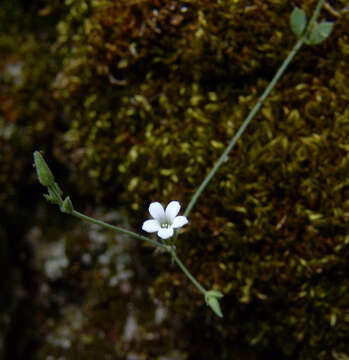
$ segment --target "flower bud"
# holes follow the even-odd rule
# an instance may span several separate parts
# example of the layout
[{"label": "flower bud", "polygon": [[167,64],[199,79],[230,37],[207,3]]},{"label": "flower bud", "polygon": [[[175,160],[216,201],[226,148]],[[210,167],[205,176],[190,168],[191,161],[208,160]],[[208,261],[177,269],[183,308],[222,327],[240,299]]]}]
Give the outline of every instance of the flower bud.
[{"label": "flower bud", "polygon": [[46,162],[43,157],[39,151],[35,151],[34,154],[34,161],[39,181],[41,184],[48,187],[53,185],[54,183],[54,177]]}]

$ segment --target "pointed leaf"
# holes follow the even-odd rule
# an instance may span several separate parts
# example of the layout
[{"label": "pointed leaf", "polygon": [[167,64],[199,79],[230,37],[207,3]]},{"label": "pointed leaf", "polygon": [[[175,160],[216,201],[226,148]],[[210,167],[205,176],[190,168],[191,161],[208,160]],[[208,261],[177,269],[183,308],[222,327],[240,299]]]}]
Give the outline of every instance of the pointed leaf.
[{"label": "pointed leaf", "polygon": [[222,318],[223,316],[218,299],[222,298],[223,296],[224,295],[220,292],[215,290],[209,290],[211,291],[206,291],[205,296],[205,300],[207,305],[213,310],[216,315]]},{"label": "pointed leaf", "polygon": [[220,305],[216,297],[209,297],[207,300],[207,304],[213,311],[216,315],[222,318],[223,316],[220,306]]},{"label": "pointed leaf", "polygon": [[305,12],[301,9],[297,7],[295,7],[291,14],[290,21],[291,28],[294,34],[299,38],[303,33],[305,29],[307,21],[306,20],[306,16]]},{"label": "pointed leaf", "polygon": [[67,197],[66,197],[61,206],[61,208],[60,208],[62,212],[70,214],[73,212],[73,206],[69,196]]}]

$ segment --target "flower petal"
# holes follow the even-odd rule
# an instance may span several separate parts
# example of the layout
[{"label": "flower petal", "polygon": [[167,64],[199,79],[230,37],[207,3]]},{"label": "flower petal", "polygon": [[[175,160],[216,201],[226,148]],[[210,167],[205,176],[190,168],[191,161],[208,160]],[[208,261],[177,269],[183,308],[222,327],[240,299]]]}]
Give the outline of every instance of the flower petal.
[{"label": "flower petal", "polygon": [[150,233],[156,232],[160,230],[161,228],[160,223],[156,220],[151,219],[144,222],[142,226],[142,230],[143,230]]},{"label": "flower petal", "polygon": [[167,239],[174,235],[174,230],[171,228],[162,228],[158,231],[157,235],[163,239]]},{"label": "flower petal", "polygon": [[149,212],[153,218],[157,220],[161,223],[164,221],[165,215],[164,209],[162,205],[158,202],[154,202],[150,204],[149,208]]},{"label": "flower petal", "polygon": [[173,220],[172,227],[175,228],[179,228],[187,224],[188,222],[188,221],[187,217],[183,216],[178,216]]},{"label": "flower petal", "polygon": [[167,205],[166,210],[166,217],[170,220],[171,224],[177,215],[178,215],[180,208],[181,207],[179,202],[177,201],[172,201]]}]

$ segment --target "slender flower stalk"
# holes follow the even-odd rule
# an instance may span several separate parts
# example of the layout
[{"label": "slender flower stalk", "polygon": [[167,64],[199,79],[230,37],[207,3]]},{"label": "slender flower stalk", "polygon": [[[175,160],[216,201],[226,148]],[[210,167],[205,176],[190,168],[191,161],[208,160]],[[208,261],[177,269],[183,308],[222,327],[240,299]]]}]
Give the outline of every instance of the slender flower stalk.
[{"label": "slender flower stalk", "polygon": [[[62,196],[63,192],[55,181],[52,173],[42,155],[38,151],[34,151],[34,163],[40,183],[48,188],[48,194],[44,195],[47,200],[59,206],[62,212],[69,214],[86,222],[92,223],[121,234],[127,235],[146,242],[171,254],[172,259],[174,260],[185,274],[204,295],[206,300],[208,293],[193,276],[178,257],[176,253],[174,245],[171,240],[167,244],[156,241],[126,229],[103,222],[103,221],[92,218],[75,210],[69,196],[63,200]],[[149,209],[150,214],[153,216],[154,220],[148,220],[143,223],[143,230],[150,232],[157,232],[162,239],[167,239],[174,234],[174,229],[179,228],[188,223],[188,219],[184,216],[178,216],[180,205],[178,201],[172,201],[167,206],[165,211],[160,203],[156,202],[150,204]],[[212,310],[216,312],[215,308]]]},{"label": "slender flower stalk", "polygon": [[194,194],[185,211],[183,216],[188,216],[188,215],[197,201],[199,197],[210,181],[224,162],[230,152],[242,135],[251,121],[254,117],[278,81],[285,71],[292,60],[305,42],[308,35],[312,30],[313,25],[314,25],[324,3],[324,0],[320,0],[317,5],[306,31],[304,33],[297,42],[293,48],[276,73],[274,77],[261,96],[245,120],[236,134],[231,140],[228,145],[219,158],[214,166],[202,182]]},{"label": "slender flower stalk", "polygon": [[83,214],[77,211],[73,210],[71,214],[72,215],[84,221],[92,223],[103,227],[107,229],[112,230],[121,234],[127,235],[137,239],[142,240],[153,245],[153,246],[161,248],[167,251],[167,246],[136,233],[126,229],[118,227],[90,217]]},{"label": "slender flower stalk", "polygon": [[207,291],[192,275],[182,262],[178,257],[175,251],[171,248],[171,254],[173,259],[185,274],[198,289],[201,292],[205,295]]}]

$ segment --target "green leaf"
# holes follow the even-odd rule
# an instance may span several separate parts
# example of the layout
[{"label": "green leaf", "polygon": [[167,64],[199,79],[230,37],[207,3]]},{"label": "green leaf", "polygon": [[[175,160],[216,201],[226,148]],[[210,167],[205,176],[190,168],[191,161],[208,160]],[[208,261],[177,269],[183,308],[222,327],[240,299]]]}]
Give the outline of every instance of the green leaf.
[{"label": "green leaf", "polygon": [[209,290],[211,291],[207,291],[206,295],[209,296],[213,296],[217,298],[222,298],[224,295],[220,292],[216,290]]},{"label": "green leaf", "polygon": [[73,211],[73,206],[69,196],[67,197],[66,197],[62,204],[60,208],[62,212],[69,214],[71,214]]},{"label": "green leaf", "polygon": [[301,9],[297,7],[295,7],[291,14],[290,21],[291,28],[294,34],[299,38],[300,38],[304,31],[307,23],[306,16],[305,12]]},{"label": "green leaf", "polygon": [[316,26],[310,34],[306,42],[307,44],[311,45],[315,45],[319,44],[328,38],[328,37],[331,33],[333,29],[334,23],[332,22],[321,22]]},{"label": "green leaf", "polygon": [[207,301],[207,305],[211,308],[216,315],[222,318],[223,316],[219,303],[216,297],[209,297]]},{"label": "green leaf", "polygon": [[220,292],[215,290],[209,290],[211,291],[206,291],[205,296],[205,300],[207,305],[213,310],[216,315],[222,318],[223,316],[218,299],[222,298],[223,296],[224,295]]}]

